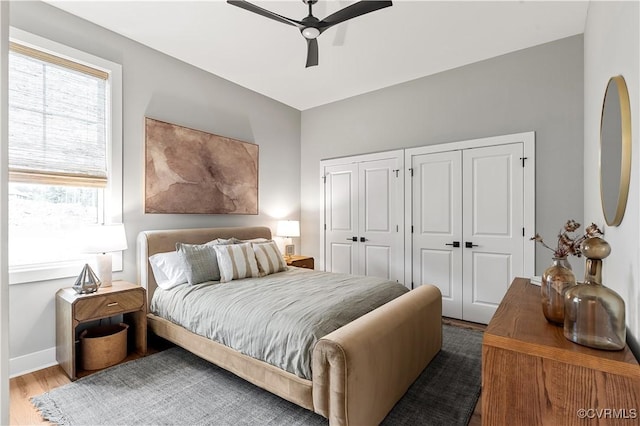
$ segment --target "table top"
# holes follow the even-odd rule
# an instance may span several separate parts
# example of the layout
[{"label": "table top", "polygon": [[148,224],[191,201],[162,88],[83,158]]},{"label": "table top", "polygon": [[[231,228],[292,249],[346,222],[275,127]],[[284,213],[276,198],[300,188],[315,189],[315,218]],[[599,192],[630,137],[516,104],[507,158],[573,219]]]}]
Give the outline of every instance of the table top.
[{"label": "table top", "polygon": [[101,296],[116,292],[136,289],[143,288],[137,284],[129,282],[123,281],[113,281],[112,286],[106,287],[100,287],[96,292],[84,294],[79,294],[71,287],[64,288],[59,290],[57,294],[65,299],[72,301],[78,299],[92,297]]},{"label": "table top", "polygon": [[484,336],[483,345],[497,347],[560,361],[576,365],[591,367],[617,374],[631,375],[640,378],[640,365],[627,345],[622,351],[609,351],[590,348],[572,342],[564,337],[563,328],[552,324],[547,321],[542,312],[540,286],[531,284],[529,280],[524,278],[516,278],[510,286],[504,298],[486,329]]}]

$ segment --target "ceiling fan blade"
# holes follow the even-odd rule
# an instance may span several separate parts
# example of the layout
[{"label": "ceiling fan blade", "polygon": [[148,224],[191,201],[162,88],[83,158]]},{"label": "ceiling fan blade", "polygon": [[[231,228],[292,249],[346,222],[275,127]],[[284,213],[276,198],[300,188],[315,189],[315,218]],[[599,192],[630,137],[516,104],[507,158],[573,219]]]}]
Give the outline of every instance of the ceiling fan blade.
[{"label": "ceiling fan blade", "polygon": [[318,66],[318,44],[317,39],[307,39],[308,50],[307,57],[306,68],[313,66]]},{"label": "ceiling fan blade", "polygon": [[326,30],[332,26],[350,19],[372,12],[384,8],[392,6],[392,1],[364,0],[351,5],[336,12],[320,21],[318,24],[318,28],[322,31]]},{"label": "ceiling fan blade", "polygon": [[[337,27],[332,45],[335,46],[343,46],[345,42],[348,27],[348,23],[346,23]],[[348,0],[339,0],[339,3],[342,9],[348,5]]]},{"label": "ceiling fan blade", "polygon": [[244,9],[279,22],[290,25],[299,27],[303,24],[299,21],[282,16],[270,11],[248,2],[244,0],[227,0],[227,3]]}]

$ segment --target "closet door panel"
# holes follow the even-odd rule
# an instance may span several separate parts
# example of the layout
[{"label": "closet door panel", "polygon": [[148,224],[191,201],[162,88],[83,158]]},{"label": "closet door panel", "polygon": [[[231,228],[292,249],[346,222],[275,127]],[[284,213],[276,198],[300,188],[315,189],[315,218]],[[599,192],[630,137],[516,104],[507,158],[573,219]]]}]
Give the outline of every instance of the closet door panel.
[{"label": "closet door panel", "polygon": [[358,242],[352,241],[353,237],[358,237],[358,181],[357,164],[343,164],[325,167],[325,194],[324,198],[325,212],[325,270],[331,272],[346,273],[350,274],[357,273]]},{"label": "closet door panel", "polygon": [[362,232],[376,232],[389,233],[391,230],[390,217],[391,213],[390,198],[390,171],[388,167],[381,167],[377,165],[366,164],[361,166],[363,193],[362,203],[363,207],[363,217]]},{"label": "closet door panel", "polygon": [[399,176],[400,158],[390,158],[379,160],[362,162],[358,164],[359,179],[359,235],[360,274],[385,278],[392,280],[403,281],[403,237],[399,224],[402,219],[403,207],[401,199],[403,179]]},{"label": "closet door panel", "polygon": [[439,287],[443,295],[443,315],[458,318],[462,318],[462,248],[453,246],[455,241],[461,242],[462,234],[462,224],[460,216],[462,210],[461,195],[461,151],[448,152],[419,155],[412,157],[413,182],[412,189],[412,221],[413,225],[412,242],[412,279],[414,287],[424,284],[432,284]]},{"label": "closet door panel", "polygon": [[355,274],[354,267],[356,263],[354,256],[355,254],[354,245],[347,243],[332,243],[329,249],[330,257],[328,262],[331,266],[331,272],[350,274]]},{"label": "closet door panel", "polygon": [[482,305],[490,308],[499,305],[504,295],[505,287],[503,283],[512,275],[512,256],[508,255],[491,253],[476,252],[472,254],[473,272],[471,300],[472,305]]},{"label": "closet door panel", "polygon": [[391,273],[392,269],[391,264],[391,248],[387,246],[378,246],[369,244],[364,246],[363,251],[364,249],[364,275],[369,276],[373,276],[391,279]]},{"label": "closet door panel", "polygon": [[[424,235],[437,236],[448,238],[454,238],[456,230],[457,214],[454,210],[458,207],[455,199],[458,195],[454,188],[457,179],[455,175],[459,173],[458,154],[453,155],[431,154],[438,157],[432,158],[416,158],[418,167],[413,169],[417,172],[416,180],[420,182],[418,192],[419,200],[413,199],[414,203],[419,203],[418,208],[420,233]],[[433,208],[435,203],[439,203],[437,208]]]},{"label": "closet door panel", "polygon": [[420,252],[420,256],[421,260],[420,264],[423,269],[418,273],[421,278],[419,285],[436,283],[440,290],[444,299],[451,300],[455,297],[457,290],[453,288],[456,284],[451,280],[455,277],[453,253],[449,250],[433,250],[422,248]]},{"label": "closet door panel", "polygon": [[472,222],[471,236],[511,236],[511,230],[511,205],[511,193],[510,189],[511,165],[509,156],[475,158],[472,165],[472,174],[471,181],[474,186],[472,190]]},{"label": "closet door panel", "polygon": [[519,143],[470,149],[463,151],[463,203],[465,207],[463,215],[464,243],[463,269],[464,273],[464,289],[463,319],[476,322],[488,323],[505,293],[509,283],[523,272],[523,171],[520,159],[523,155],[523,145]]},{"label": "closet door panel", "polygon": [[340,170],[330,174],[328,183],[330,187],[329,196],[327,201],[328,203],[329,222],[333,231],[337,231],[353,233],[357,231],[355,225],[355,216],[354,214],[357,210],[354,205],[355,197],[354,184],[355,178],[353,170]]}]

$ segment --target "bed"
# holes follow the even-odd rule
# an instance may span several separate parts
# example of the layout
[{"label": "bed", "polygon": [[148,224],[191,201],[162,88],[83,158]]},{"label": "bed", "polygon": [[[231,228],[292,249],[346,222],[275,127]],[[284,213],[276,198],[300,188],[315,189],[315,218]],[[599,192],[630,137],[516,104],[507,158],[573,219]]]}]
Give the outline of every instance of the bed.
[{"label": "bed", "polygon": [[[423,285],[401,295],[322,337],[314,344],[310,356],[310,377],[294,373],[243,353],[191,331],[175,322],[149,311],[148,329],[158,335],[270,392],[327,418],[330,425],[372,425],[379,424],[441,348],[442,340],[441,311],[441,294],[436,286]],[[147,231],[139,233],[137,244],[138,274],[139,283],[147,289],[148,307],[152,306],[152,302],[157,286],[148,258],[154,254],[174,251],[176,243],[203,244],[218,238],[248,240],[258,238],[271,239],[271,230],[266,227],[237,227]],[[295,271],[291,271],[290,276],[297,276]],[[317,278],[318,273],[307,276]]]}]

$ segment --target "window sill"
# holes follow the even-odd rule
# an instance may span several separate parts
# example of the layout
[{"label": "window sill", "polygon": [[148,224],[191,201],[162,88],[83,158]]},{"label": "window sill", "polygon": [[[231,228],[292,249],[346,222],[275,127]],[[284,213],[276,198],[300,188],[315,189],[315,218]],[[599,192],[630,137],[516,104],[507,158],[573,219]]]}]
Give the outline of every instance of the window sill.
[{"label": "window sill", "polygon": [[85,262],[81,261],[68,262],[52,264],[32,265],[16,268],[10,268],[9,273],[9,284],[12,285],[29,283],[77,276],[80,272]]},{"label": "window sill", "polygon": [[[73,278],[74,282],[81,272],[84,265],[88,263],[91,265],[93,261],[86,259],[80,259],[71,261],[43,264],[32,265],[9,268],[9,285],[27,284],[58,279]],[[112,271],[117,272],[122,271],[122,253],[112,253],[112,263],[113,261]]]}]

